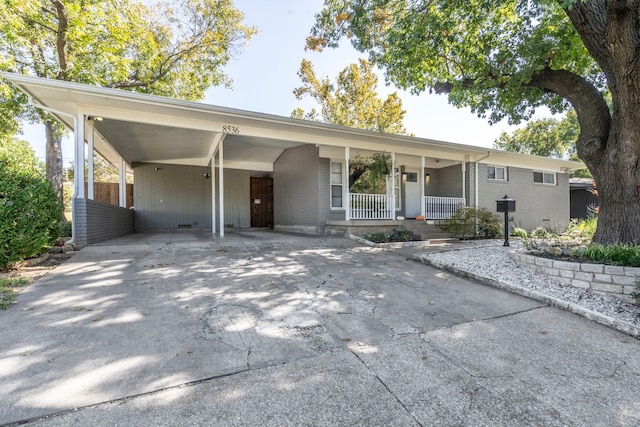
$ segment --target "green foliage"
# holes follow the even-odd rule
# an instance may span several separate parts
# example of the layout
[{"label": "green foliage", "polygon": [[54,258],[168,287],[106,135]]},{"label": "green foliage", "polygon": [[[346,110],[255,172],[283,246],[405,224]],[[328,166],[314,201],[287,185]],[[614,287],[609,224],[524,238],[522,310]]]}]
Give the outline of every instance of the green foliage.
[{"label": "green foliage", "polygon": [[6,138],[0,140],[0,269],[29,257],[35,256],[45,251],[53,244],[59,233],[58,227],[60,207],[55,192],[44,176],[41,168],[28,144],[23,141],[17,141]]},{"label": "green foliage", "polygon": [[364,239],[376,243],[402,242],[406,242],[411,241],[412,237],[412,232],[408,230],[394,229],[392,233],[388,234],[384,233],[375,233],[365,236]]},{"label": "green foliage", "polygon": [[512,134],[502,133],[499,139],[494,142],[494,147],[498,149],[523,153],[533,155],[567,159],[572,158],[575,154],[576,149],[575,144],[578,138],[580,131],[577,115],[574,110],[570,110],[562,120],[551,119],[553,118],[532,121],[528,122],[526,126],[520,129],[515,130]]},{"label": "green foliage", "polygon": [[635,301],[636,305],[640,305],[640,276],[636,276],[636,278],[634,282],[634,291],[630,293],[631,299],[632,297]]},{"label": "green foliage", "polygon": [[543,227],[539,226],[530,233],[531,238],[543,239],[547,239],[552,237],[552,233],[547,229]]},{"label": "green foliage", "polygon": [[370,62],[361,59],[358,64],[352,64],[340,72],[334,84],[328,78],[318,79],[313,68],[312,62],[303,58],[298,74],[303,84],[292,92],[299,101],[306,96],[312,97],[320,106],[320,113],[315,108],[307,112],[300,108],[292,111],[292,117],[329,123],[339,125],[396,134],[405,134],[406,131],[402,123],[406,111],[402,109],[402,102],[396,91],[383,100],[376,93],[378,78],[372,70],[373,66]]},{"label": "green foliage", "polygon": [[71,237],[72,235],[72,222],[70,221],[61,221],[59,224],[59,237]]},{"label": "green foliage", "polygon": [[500,237],[503,224],[499,216],[484,208],[477,209],[467,206],[463,206],[456,211],[451,217],[444,221],[443,230],[456,236],[462,239],[472,238],[493,238]]},{"label": "green foliage", "polygon": [[517,228],[514,228],[511,234],[514,237],[518,237],[524,239],[528,238],[528,234],[526,230],[525,229],[516,227]]},{"label": "green foliage", "polygon": [[624,266],[640,267],[640,245],[614,244],[608,245],[604,245],[597,243],[593,243],[585,249],[575,251],[576,256],[600,263]]},{"label": "green foliage", "polygon": [[316,50],[338,46],[342,38],[348,38],[356,49],[369,54],[369,60],[385,71],[387,79],[398,87],[418,93],[428,90],[447,93],[451,104],[461,107],[468,106],[482,117],[488,116],[490,122],[496,122],[507,116],[514,122],[529,118],[538,106],[547,104],[553,113],[565,110],[568,104],[561,98],[533,86],[531,79],[548,67],[555,70],[566,69],[589,80],[601,88],[606,84],[598,68],[559,2],[549,1],[524,2],[519,0],[454,1],[436,0],[428,2],[391,1],[385,0],[357,1],[325,0],[324,7],[316,16],[316,21],[307,40],[307,47]]},{"label": "green foliage", "polygon": [[585,239],[592,240],[594,234],[597,228],[598,221],[597,216],[591,216],[584,220],[580,220],[572,219],[569,224],[566,231],[569,236],[574,237],[580,237]]},{"label": "green foliage", "polygon": [[[233,6],[232,0],[182,0],[178,2],[139,2],[135,0],[101,1],[72,0],[66,1],[22,0],[4,0],[0,5],[0,71],[9,71],[52,79],[63,80],[190,100],[203,99],[206,89],[215,85],[230,85],[231,81],[223,71],[224,67],[244,43],[256,33],[256,29],[245,25],[243,13]],[[29,105],[25,95],[0,79],[0,129],[17,130],[17,117],[47,124],[48,143],[59,148],[50,152],[61,152],[59,137],[63,132],[63,126],[48,114]],[[48,159],[50,179],[60,193],[63,173],[62,159]]]},{"label": "green foliage", "polygon": [[30,281],[24,277],[20,276],[18,277],[4,278],[0,278],[0,309],[7,309],[10,305],[14,304],[16,299],[15,295],[18,290],[28,285]]}]

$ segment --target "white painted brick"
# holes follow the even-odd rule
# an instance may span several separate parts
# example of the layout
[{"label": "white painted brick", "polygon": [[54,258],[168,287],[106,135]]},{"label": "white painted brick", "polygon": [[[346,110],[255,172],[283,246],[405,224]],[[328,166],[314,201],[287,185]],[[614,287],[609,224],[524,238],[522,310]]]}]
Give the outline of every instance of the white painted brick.
[{"label": "white painted brick", "polygon": [[598,282],[607,283],[611,283],[612,281],[612,276],[609,274],[594,274],[594,281]]},{"label": "white painted brick", "polygon": [[559,270],[560,277],[572,279],[574,278],[574,271],[566,270]]},{"label": "white painted brick", "polygon": [[585,263],[581,264],[581,271],[585,272],[596,273],[603,273],[604,271],[604,266],[600,264],[588,264]]},{"label": "white painted brick", "polygon": [[559,276],[558,270],[551,268],[545,267],[541,267],[541,271],[543,275],[544,274],[548,276],[557,277]]},{"label": "white painted brick", "polygon": [[609,284],[595,282],[591,284],[591,289],[595,291],[600,291],[609,293],[622,294],[623,290],[623,287],[619,285]]},{"label": "white painted brick", "polygon": [[592,273],[580,272],[574,272],[574,278],[578,280],[587,281],[592,281],[593,279],[593,275]]},{"label": "white painted brick", "polygon": [[634,285],[635,283],[635,279],[634,277],[626,276],[621,276],[613,275],[612,277],[612,281],[614,284],[623,285]]},{"label": "white painted brick", "polygon": [[565,261],[560,261],[554,260],[553,263],[553,267],[559,269],[574,271],[579,271],[580,269],[580,263],[577,263]]},{"label": "white painted brick", "polygon": [[605,265],[604,268],[604,272],[605,274],[618,275],[624,275],[625,273],[625,267],[617,266]]},{"label": "white painted brick", "polygon": [[571,283],[572,286],[585,289],[589,289],[591,285],[591,283],[587,281],[579,280],[575,280],[574,278]]},{"label": "white painted brick", "polygon": [[625,269],[625,274],[628,276],[640,276],[640,267],[624,267]]},{"label": "white painted brick", "polygon": [[632,293],[637,291],[636,287],[634,286],[624,286],[624,294],[629,295]]},{"label": "white painted brick", "polygon": [[537,257],[536,256],[535,263],[536,265],[540,266],[549,267],[549,268],[553,267],[553,260],[545,258]]}]

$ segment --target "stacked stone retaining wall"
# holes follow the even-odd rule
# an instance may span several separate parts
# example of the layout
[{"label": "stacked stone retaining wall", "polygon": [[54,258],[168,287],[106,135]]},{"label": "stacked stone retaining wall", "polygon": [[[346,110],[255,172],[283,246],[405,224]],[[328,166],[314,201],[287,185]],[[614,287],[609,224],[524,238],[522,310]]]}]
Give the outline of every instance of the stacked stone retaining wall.
[{"label": "stacked stone retaining wall", "polygon": [[519,265],[524,266],[538,273],[543,274],[567,285],[585,289],[589,289],[595,292],[612,296],[631,303],[636,302],[630,295],[635,289],[635,283],[636,277],[640,276],[640,268],[634,267],[627,267],[564,261],[541,257],[518,251],[514,251],[509,254]]}]

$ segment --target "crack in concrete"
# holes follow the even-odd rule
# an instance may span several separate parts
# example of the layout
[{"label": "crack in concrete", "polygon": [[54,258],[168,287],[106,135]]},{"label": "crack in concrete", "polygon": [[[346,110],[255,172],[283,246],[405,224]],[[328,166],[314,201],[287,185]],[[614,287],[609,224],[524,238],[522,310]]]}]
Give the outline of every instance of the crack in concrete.
[{"label": "crack in concrete", "polygon": [[357,353],[348,348],[347,349],[348,351],[355,356],[355,357],[365,368],[369,372],[373,375],[373,376],[384,388],[398,403],[405,411],[411,419],[413,419],[418,426],[425,427],[415,416],[408,407],[391,389],[378,375],[375,371],[373,371]]}]

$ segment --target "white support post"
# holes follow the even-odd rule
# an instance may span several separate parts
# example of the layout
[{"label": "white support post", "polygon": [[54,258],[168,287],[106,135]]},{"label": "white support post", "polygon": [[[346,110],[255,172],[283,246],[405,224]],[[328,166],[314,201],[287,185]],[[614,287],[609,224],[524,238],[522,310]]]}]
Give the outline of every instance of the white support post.
[{"label": "white support post", "polygon": [[345,220],[348,221],[351,219],[351,205],[349,183],[349,171],[350,151],[349,147],[345,147],[345,162],[343,182],[343,203],[345,210]]},{"label": "white support post", "polygon": [[420,184],[420,215],[424,217],[426,213],[425,208],[425,203],[424,199],[426,190],[425,185],[426,176],[425,173],[425,157],[421,155],[421,168],[420,177],[421,175]]},{"label": "white support post", "polygon": [[224,237],[224,176],[223,171],[224,173],[223,146],[223,141],[221,140],[219,144],[219,180],[219,201],[220,233],[220,237]]},{"label": "white support post", "polygon": [[216,152],[215,151],[211,159],[211,196],[212,204],[211,208],[212,218],[211,217],[212,234],[215,235],[216,231],[216,182],[217,182],[215,174],[215,156]]},{"label": "white support post", "polygon": [[87,127],[87,152],[87,169],[88,167],[87,173],[88,177],[87,188],[87,198],[94,201],[94,126],[92,121],[89,121]]},{"label": "white support post", "polygon": [[126,164],[123,158],[120,158],[119,165],[119,206],[125,208],[126,208]]},{"label": "white support post", "polygon": [[392,168],[391,179],[391,208],[390,210],[392,218],[391,219],[395,221],[396,219],[396,202],[395,189],[396,181],[395,152],[392,152],[391,155]]},{"label": "white support post", "polygon": [[76,122],[74,156],[75,167],[74,176],[74,199],[85,198],[84,174],[85,154],[85,117],[83,113],[79,113]]},{"label": "white support post", "polygon": [[463,161],[461,165],[462,179],[462,197],[465,201],[465,205],[466,203],[466,161]]}]

